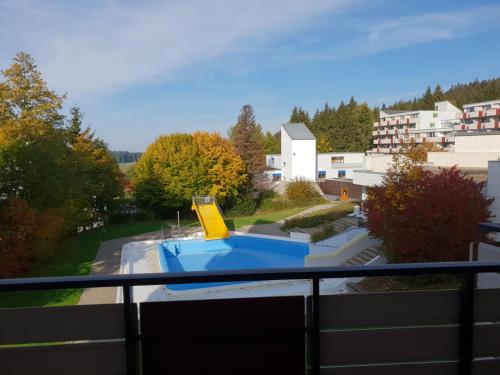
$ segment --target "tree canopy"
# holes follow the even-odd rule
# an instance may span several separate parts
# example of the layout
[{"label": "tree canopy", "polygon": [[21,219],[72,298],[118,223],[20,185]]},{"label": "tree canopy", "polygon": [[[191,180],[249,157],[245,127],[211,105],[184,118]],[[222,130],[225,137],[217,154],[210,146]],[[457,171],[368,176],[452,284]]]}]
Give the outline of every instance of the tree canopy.
[{"label": "tree canopy", "polygon": [[468,246],[471,241],[481,239],[476,226],[490,216],[489,206],[492,201],[485,198],[482,193],[484,183],[478,183],[470,177],[463,176],[456,167],[435,172],[424,169],[419,154],[397,154],[393,166],[386,174],[382,185],[370,188],[366,205],[368,219],[367,226],[373,236],[381,238],[390,260],[397,262],[417,262],[466,260],[468,255]]},{"label": "tree canopy", "polygon": [[106,211],[116,197],[122,195],[121,175],[104,142],[95,136],[89,128],[82,130],[83,115],[77,107],[71,109],[71,117],[65,126],[65,117],[62,113],[62,106],[65,96],[57,94],[48,88],[30,55],[19,52],[10,67],[1,72],[3,79],[0,84],[0,276],[14,275],[53,252],[57,241],[65,235],[93,226],[106,220]]},{"label": "tree canopy", "polygon": [[152,144],[148,148],[136,165],[133,178],[136,189],[136,198],[144,205],[160,215],[166,215],[173,209],[185,208],[190,204],[192,196],[203,195],[214,195],[222,205],[227,200],[238,195],[239,189],[247,182],[247,176],[244,164],[231,142],[216,133],[197,132],[191,135],[179,133],[161,136]]},{"label": "tree canopy", "polygon": [[404,100],[398,101],[387,107],[387,109],[404,110],[434,110],[434,104],[439,101],[446,100],[450,101],[460,109],[464,104],[492,100],[500,98],[500,78],[485,80],[480,81],[476,79],[475,81],[468,83],[461,83],[453,85],[444,92],[438,82],[433,91],[431,87],[427,87],[422,96],[413,98],[412,100]]},{"label": "tree canopy", "polygon": [[262,133],[261,127],[256,121],[253,109],[250,105],[244,105],[241,110],[238,117],[237,122],[234,126],[229,129],[229,136],[235,147],[236,151],[241,157],[250,176],[256,175],[264,171],[266,165],[263,141],[264,137]]}]

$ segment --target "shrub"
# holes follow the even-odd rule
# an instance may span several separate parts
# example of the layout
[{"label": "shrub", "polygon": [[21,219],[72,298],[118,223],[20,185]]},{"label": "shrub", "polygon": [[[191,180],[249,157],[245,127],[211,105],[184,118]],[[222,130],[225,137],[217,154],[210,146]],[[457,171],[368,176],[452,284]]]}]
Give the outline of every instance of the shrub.
[{"label": "shrub", "polygon": [[235,198],[230,208],[226,210],[225,215],[229,217],[250,215],[254,214],[256,210],[257,204],[256,200],[249,194],[242,194]]},{"label": "shrub", "polygon": [[482,195],[483,183],[477,183],[472,178],[461,175],[457,168],[441,169],[437,174],[405,161],[406,164],[398,163],[387,174],[382,185],[370,188],[366,205],[368,219],[367,226],[372,235],[382,239],[389,259],[394,262],[451,261],[467,259],[469,242],[482,238],[476,226],[490,217],[489,206],[491,202]]},{"label": "shrub", "polygon": [[286,197],[290,200],[298,204],[312,203],[321,199],[321,197],[319,193],[315,187],[313,182],[301,179],[297,179],[288,183],[286,187]]}]

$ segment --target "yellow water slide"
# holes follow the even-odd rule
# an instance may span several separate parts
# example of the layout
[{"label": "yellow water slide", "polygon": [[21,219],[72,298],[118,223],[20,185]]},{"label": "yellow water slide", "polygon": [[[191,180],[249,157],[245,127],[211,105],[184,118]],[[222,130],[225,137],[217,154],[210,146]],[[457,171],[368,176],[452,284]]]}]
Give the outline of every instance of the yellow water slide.
[{"label": "yellow water slide", "polygon": [[200,222],[204,233],[204,240],[212,240],[225,238],[229,238],[229,232],[224,220],[220,209],[214,197],[207,196],[205,197],[193,197],[192,211],[193,209],[195,211]]}]

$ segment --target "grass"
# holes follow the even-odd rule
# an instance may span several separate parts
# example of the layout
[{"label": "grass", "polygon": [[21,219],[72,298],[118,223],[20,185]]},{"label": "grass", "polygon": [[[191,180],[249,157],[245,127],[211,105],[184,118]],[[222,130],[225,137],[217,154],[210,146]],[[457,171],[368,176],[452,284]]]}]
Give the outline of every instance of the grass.
[{"label": "grass", "polygon": [[[89,274],[101,242],[160,230],[163,225],[167,229],[171,224],[175,224],[176,220],[169,220],[163,221],[156,220],[152,221],[136,222],[113,225],[79,234],[64,241],[56,254],[29,272],[25,277],[66,276],[81,276]],[[64,290],[54,290],[30,292],[2,293],[0,297],[0,308],[15,307],[72,305],[78,303],[83,289],[66,289]],[[225,219],[230,231],[248,225],[274,223],[285,218],[303,211],[306,207],[297,207],[295,208]],[[180,221],[183,226],[193,224],[196,220],[185,219]]]},{"label": "grass", "polygon": [[118,163],[120,170],[125,174],[126,174],[133,168],[136,163],[137,162],[131,162],[127,163]]},{"label": "grass", "polygon": [[311,228],[319,226],[326,223],[330,223],[335,220],[353,211],[353,204],[349,202],[336,202],[335,204],[328,208],[314,212],[310,214],[301,216],[294,218],[285,221],[285,223],[282,227],[282,229],[287,230],[295,227],[302,228]]},{"label": "grass", "polygon": [[287,209],[274,212],[258,213],[253,215],[230,218],[225,219],[226,224],[230,230],[235,230],[247,225],[251,225],[268,224],[275,223],[285,218],[299,213],[306,209],[308,207],[294,207],[296,208]]},{"label": "grass", "polygon": [[[59,251],[53,256],[33,269],[26,277],[61,276],[81,276],[89,273],[101,241],[103,241],[150,232],[160,230],[161,226],[167,223],[164,221],[145,221],[114,225],[82,233],[70,238],[63,242]],[[39,306],[46,306],[69,305],[78,303],[82,289],[69,289],[67,290],[54,290],[30,292],[3,293],[0,297],[0,307]]]}]

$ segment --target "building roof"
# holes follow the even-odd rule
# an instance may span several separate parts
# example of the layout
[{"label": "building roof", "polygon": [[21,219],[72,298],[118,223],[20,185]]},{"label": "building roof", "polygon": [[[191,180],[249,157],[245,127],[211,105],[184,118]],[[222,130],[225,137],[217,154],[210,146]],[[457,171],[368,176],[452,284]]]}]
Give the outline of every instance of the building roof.
[{"label": "building roof", "polygon": [[500,102],[500,97],[499,99],[491,100],[492,101],[487,101],[472,103],[464,104],[463,106],[464,108],[469,107],[481,106],[491,104],[496,104]]},{"label": "building roof", "polygon": [[315,136],[312,133],[307,127],[304,123],[286,123],[288,124],[283,124],[282,127],[292,140],[316,140]]}]

